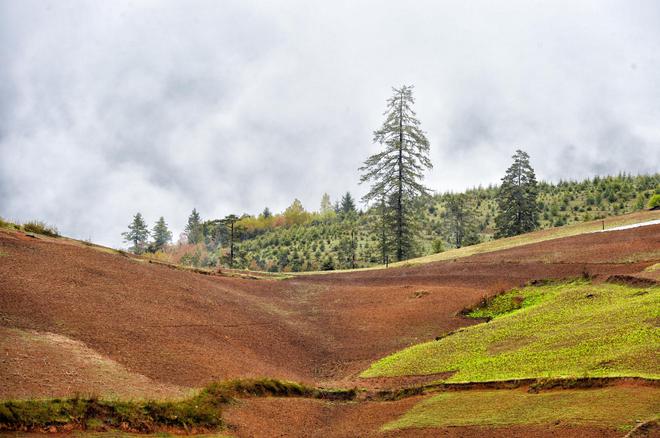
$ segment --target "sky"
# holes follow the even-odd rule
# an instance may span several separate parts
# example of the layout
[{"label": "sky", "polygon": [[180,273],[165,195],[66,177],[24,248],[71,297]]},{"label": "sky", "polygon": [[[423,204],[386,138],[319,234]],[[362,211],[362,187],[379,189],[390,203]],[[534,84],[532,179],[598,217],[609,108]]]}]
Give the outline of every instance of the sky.
[{"label": "sky", "polygon": [[317,210],[324,191],[335,201],[347,190],[359,198],[368,188],[359,184],[359,166],[381,147],[373,142],[373,131],[379,128],[393,86],[414,85],[416,113],[430,142],[433,169],[426,174],[425,185],[440,193],[499,182],[517,148],[527,151],[541,180],[577,179],[620,172],[645,173],[660,171],[660,2],[654,0],[357,1],[143,0],[138,1],[0,0],[0,217],[17,221],[40,219],[57,226],[63,234],[116,247],[125,247],[120,234],[139,210],[151,225],[162,215],[178,236],[194,207],[207,219],[270,209],[281,212],[297,197],[308,210]]}]

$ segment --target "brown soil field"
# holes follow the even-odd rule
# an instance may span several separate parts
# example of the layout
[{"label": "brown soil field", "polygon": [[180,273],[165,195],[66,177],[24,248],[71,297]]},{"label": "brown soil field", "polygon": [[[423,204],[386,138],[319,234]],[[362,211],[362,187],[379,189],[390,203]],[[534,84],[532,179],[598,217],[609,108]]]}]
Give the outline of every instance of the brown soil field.
[{"label": "brown soil field", "polygon": [[[660,261],[660,224],[627,230],[579,235],[459,259],[400,268],[295,277],[287,280],[234,278],[186,272],[54,238],[29,237],[19,232],[0,230],[0,398],[64,396],[76,393],[131,397],[177,397],[217,379],[266,376],[300,381],[319,386],[350,386],[397,387],[405,381],[365,381],[355,377],[376,359],[415,343],[431,339],[475,322],[461,317],[458,312],[485,297],[535,280],[579,276],[586,272],[600,282],[612,275],[636,275]],[[326,415],[325,402],[310,400],[255,399],[232,411],[239,428],[249,428],[255,415],[268,415],[267,410],[288,412],[299,431],[328,426],[342,434],[339,424],[369,426],[368,418],[395,417],[400,406],[407,406],[408,400],[387,404],[342,405]],[[510,436],[565,436],[562,428],[510,431]],[[483,436],[483,431],[466,428],[428,434],[432,436]],[[602,436],[584,430],[579,436]]]},{"label": "brown soil field", "polygon": [[369,402],[357,404],[338,403],[315,400],[272,398],[243,400],[237,405],[228,409],[224,416],[230,424],[236,425],[228,431],[241,437],[347,437],[430,437],[475,438],[491,437],[496,438],[557,438],[580,437],[590,438],[613,437],[622,437],[625,433],[614,429],[583,426],[554,425],[516,426],[489,428],[475,426],[469,427],[456,427],[437,429],[406,429],[383,433],[379,430],[382,425],[401,415],[414,406],[423,397],[413,397],[394,402]]}]

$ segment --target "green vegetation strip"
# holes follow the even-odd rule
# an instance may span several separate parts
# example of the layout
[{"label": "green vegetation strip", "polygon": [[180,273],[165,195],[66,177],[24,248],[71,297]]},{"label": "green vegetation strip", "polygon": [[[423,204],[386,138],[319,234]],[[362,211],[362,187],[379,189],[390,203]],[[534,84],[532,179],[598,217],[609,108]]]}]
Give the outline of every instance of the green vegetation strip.
[{"label": "green vegetation strip", "polygon": [[454,371],[448,382],[476,382],[539,378],[601,377],[639,377],[651,379],[658,379],[657,352],[660,347],[660,287],[632,287],[607,283],[596,285],[581,280],[568,283],[533,286],[511,291],[504,295],[485,303],[485,307],[472,311],[473,316],[495,318],[491,321],[462,329],[439,340],[413,346],[378,361],[363,373],[362,377],[421,375]]},{"label": "green vegetation strip", "polygon": [[192,428],[207,430],[217,429],[222,426],[221,407],[239,397],[259,396],[304,397],[338,400],[346,400],[355,398],[356,390],[339,390],[311,388],[298,383],[265,378],[236,380],[214,383],[206,387],[193,397],[176,401],[130,401],[102,400],[92,397],[88,398],[6,401],[0,403],[0,430],[35,430],[68,425],[72,425],[78,429],[94,430],[117,429],[142,432],[153,432],[165,427],[174,427],[188,430]]},{"label": "green vegetation strip", "polygon": [[643,421],[655,417],[660,410],[657,388],[645,387],[610,387],[601,389],[583,390],[569,390],[545,392],[534,394],[518,390],[463,391],[442,393],[431,397],[417,404],[400,418],[384,426],[383,431],[407,428],[425,428],[459,426],[499,426],[553,424],[559,421],[564,425],[608,427],[630,430],[639,419]]}]

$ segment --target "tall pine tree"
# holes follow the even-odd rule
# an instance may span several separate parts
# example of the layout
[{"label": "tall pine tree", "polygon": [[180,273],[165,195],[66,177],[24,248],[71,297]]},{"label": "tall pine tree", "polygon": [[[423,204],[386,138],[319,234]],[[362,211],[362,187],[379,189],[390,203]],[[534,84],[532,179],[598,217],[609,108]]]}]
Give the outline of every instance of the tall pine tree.
[{"label": "tall pine tree", "polygon": [[352,196],[350,192],[346,192],[346,194],[342,197],[340,207],[341,212],[343,215],[347,215],[351,213],[355,213],[356,212],[356,208],[355,203]]},{"label": "tall pine tree", "polygon": [[521,150],[517,150],[513,156],[513,163],[507,170],[498,193],[498,200],[499,212],[495,219],[497,229],[495,238],[514,236],[535,230],[538,226],[539,205],[537,201],[538,189],[534,171],[529,162],[529,155]]},{"label": "tall pine tree", "polygon": [[473,212],[474,208],[468,200],[464,193],[447,195],[447,199],[445,203],[444,225],[448,239],[457,248],[464,246],[479,243],[479,237],[476,230],[475,220]]},{"label": "tall pine tree", "polygon": [[198,213],[196,209],[194,209],[188,219],[185,229],[187,236],[188,243],[195,244],[202,242],[204,238],[203,231],[200,214]]},{"label": "tall pine tree", "polygon": [[147,225],[142,216],[139,212],[134,217],[132,222],[128,227],[128,231],[123,233],[124,241],[132,243],[131,251],[136,254],[140,254],[143,253],[147,245],[147,241],[150,234]]},{"label": "tall pine tree", "polygon": [[160,250],[170,243],[172,239],[172,234],[167,225],[163,217],[161,216],[152,229],[152,233],[153,241],[151,246],[154,252]]},{"label": "tall pine tree", "polygon": [[387,102],[387,108],[385,112],[385,121],[380,129],[374,132],[374,141],[384,146],[385,150],[369,157],[359,171],[363,172],[360,183],[371,182],[371,189],[363,198],[364,202],[379,201],[383,193],[388,195],[388,208],[392,209],[394,218],[392,231],[397,260],[404,260],[412,255],[414,246],[416,198],[428,195],[429,191],[422,183],[424,171],[433,167],[428,155],[430,148],[429,143],[412,108],[414,101],[411,86],[403,86],[399,88],[393,88],[394,94]]}]

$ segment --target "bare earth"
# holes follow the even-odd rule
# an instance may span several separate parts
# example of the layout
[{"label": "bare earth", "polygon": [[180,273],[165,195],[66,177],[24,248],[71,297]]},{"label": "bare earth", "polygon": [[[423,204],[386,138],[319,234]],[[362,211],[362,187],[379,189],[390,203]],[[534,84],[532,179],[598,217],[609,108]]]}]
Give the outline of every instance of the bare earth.
[{"label": "bare earth", "polygon": [[[228,378],[266,376],[302,381],[319,386],[397,386],[403,382],[365,381],[357,377],[372,361],[409,345],[430,339],[474,322],[461,317],[456,313],[482,298],[537,279],[572,277],[588,273],[600,281],[613,274],[636,275],[660,261],[660,224],[625,230],[579,235],[460,259],[401,268],[298,277],[288,280],[252,280],[204,275],[177,270],[59,240],[0,230],[0,398],[63,396],[77,393],[127,397],[179,397],[209,382]],[[397,402],[348,404],[296,399],[250,399],[230,409],[226,417],[240,436],[303,436],[312,429],[326,432],[315,436],[351,436],[375,433],[382,424],[397,417],[416,401],[412,398]],[[560,427],[489,429],[487,436],[621,436],[605,430],[577,430]],[[428,431],[428,436],[485,436],[479,427]]]}]

